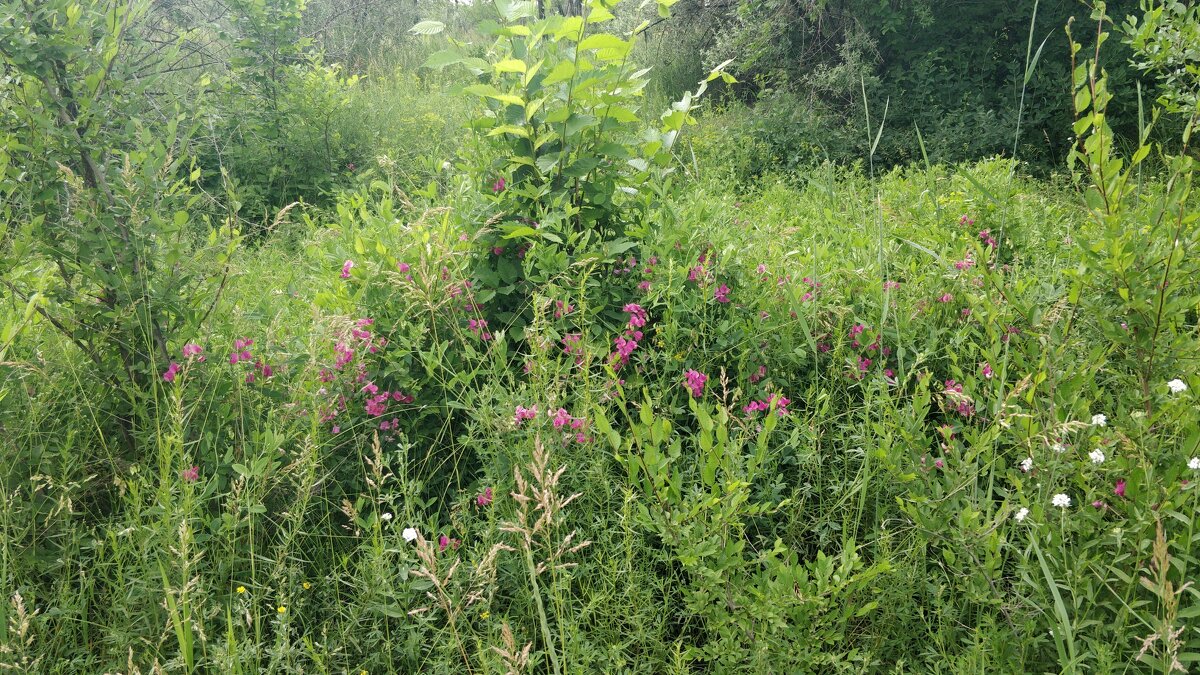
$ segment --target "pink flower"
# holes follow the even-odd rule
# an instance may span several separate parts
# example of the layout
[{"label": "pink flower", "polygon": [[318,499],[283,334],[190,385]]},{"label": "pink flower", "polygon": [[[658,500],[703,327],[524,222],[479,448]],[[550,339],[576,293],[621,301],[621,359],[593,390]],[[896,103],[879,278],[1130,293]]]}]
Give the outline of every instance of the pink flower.
[{"label": "pink flower", "polygon": [[886,280],[883,283],[884,290],[896,290],[900,288],[900,283],[896,281]]},{"label": "pink flower", "polygon": [[203,360],[202,352],[202,348],[198,344],[192,343],[187,343],[182,349],[182,354],[184,358],[189,358],[195,356],[200,356],[199,360]]},{"label": "pink flower", "polygon": [[492,253],[497,256],[499,256],[503,254],[504,250],[504,248],[499,246],[496,246],[492,248]]},{"label": "pink flower", "polygon": [[402,273],[407,273],[410,269],[410,264],[403,262],[398,262],[397,265],[398,270]]},{"label": "pink flower", "polygon": [[749,377],[751,383],[756,383],[765,377],[767,370],[765,365],[760,365],[757,371]]},{"label": "pink flower", "polygon": [[725,284],[722,284],[714,290],[714,298],[719,303],[729,303],[730,301],[728,294],[730,290]]},{"label": "pink flower", "polygon": [[1116,481],[1114,489],[1114,494],[1119,497],[1124,498],[1126,493],[1126,482],[1123,478]]},{"label": "pink flower", "polygon": [[528,408],[518,405],[515,410],[514,421],[515,426],[519,427],[522,425],[523,421],[535,419],[538,413],[537,405]]},{"label": "pink flower", "polygon": [[487,487],[482,494],[476,496],[475,500],[478,507],[482,507],[490,505],[493,500],[493,490],[491,487]]},{"label": "pink flower", "polygon": [[443,552],[448,547],[450,543],[450,539],[444,534],[438,536],[438,540],[439,552]]},{"label": "pink flower", "polygon": [[761,262],[756,268],[756,272],[761,275],[767,273],[767,266]]},{"label": "pink flower", "polygon": [[942,459],[940,458],[936,460],[935,460],[934,464],[936,468],[941,469],[944,467],[944,463]]},{"label": "pink flower", "polygon": [[176,362],[172,361],[167,369],[162,376],[163,380],[170,383],[175,381],[176,375],[180,369],[180,365]]},{"label": "pink flower", "polygon": [[629,303],[623,307],[623,311],[630,314],[628,321],[628,328],[635,329],[645,326],[648,320],[648,312],[642,307],[635,303]]},{"label": "pink flower", "polygon": [[938,302],[943,303],[947,303],[952,302],[953,298],[952,294],[948,293],[944,293],[943,295],[938,298]]},{"label": "pink flower", "polygon": [[196,482],[199,477],[199,467],[194,465],[189,468],[181,471],[181,476],[184,481],[189,482]]},{"label": "pink flower", "polygon": [[991,379],[993,375],[993,371],[989,363],[986,362],[982,364],[981,372],[985,379]]},{"label": "pink flower", "polygon": [[552,420],[553,425],[556,429],[560,429],[570,423],[572,419],[568,412],[565,409],[561,408],[554,412]]},{"label": "pink flower", "polygon": [[690,390],[692,398],[700,398],[703,394],[704,387],[708,378],[707,375],[701,373],[693,369],[689,369],[686,373],[684,386]]},{"label": "pink flower", "polygon": [[638,285],[639,290],[644,292],[648,292],[651,288],[651,282],[648,280],[642,280]]},{"label": "pink flower", "polygon": [[345,279],[349,279],[351,275],[351,270],[354,266],[354,262],[348,258],[344,263],[341,270],[341,278]]},{"label": "pink flower", "polygon": [[506,181],[503,177],[499,177],[493,184],[492,188],[494,193],[498,193],[504,191],[506,188]]}]

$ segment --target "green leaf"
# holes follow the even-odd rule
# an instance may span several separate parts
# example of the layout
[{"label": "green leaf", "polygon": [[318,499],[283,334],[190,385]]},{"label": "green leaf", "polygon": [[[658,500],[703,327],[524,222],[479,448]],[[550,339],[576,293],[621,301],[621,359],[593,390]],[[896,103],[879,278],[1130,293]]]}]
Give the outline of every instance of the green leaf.
[{"label": "green leaf", "polygon": [[436,70],[440,70],[450,65],[458,64],[463,62],[463,56],[455,50],[451,49],[446,49],[431,54],[426,60],[422,67]]},{"label": "green leaf", "polygon": [[439,21],[431,20],[424,20],[414,25],[409,32],[419,35],[435,35],[440,33],[445,29],[445,24]]},{"label": "green leaf", "polygon": [[573,76],[576,71],[574,64],[569,61],[560,61],[542,81],[543,86],[548,86],[569,80]]},{"label": "green leaf", "polygon": [[494,70],[498,73],[523,73],[527,71],[527,66],[522,60],[509,58],[500,61],[494,64]]}]

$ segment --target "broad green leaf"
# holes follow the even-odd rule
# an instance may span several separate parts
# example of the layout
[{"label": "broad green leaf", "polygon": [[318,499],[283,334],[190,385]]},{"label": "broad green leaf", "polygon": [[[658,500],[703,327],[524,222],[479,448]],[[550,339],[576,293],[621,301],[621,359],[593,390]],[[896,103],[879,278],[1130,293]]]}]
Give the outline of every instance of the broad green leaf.
[{"label": "broad green leaf", "polygon": [[500,61],[494,64],[494,70],[498,73],[525,73],[527,69],[526,65],[522,60],[509,58]]},{"label": "broad green leaf", "polygon": [[419,35],[435,35],[440,33],[445,29],[445,24],[439,21],[431,20],[424,20],[414,25],[409,32]]}]

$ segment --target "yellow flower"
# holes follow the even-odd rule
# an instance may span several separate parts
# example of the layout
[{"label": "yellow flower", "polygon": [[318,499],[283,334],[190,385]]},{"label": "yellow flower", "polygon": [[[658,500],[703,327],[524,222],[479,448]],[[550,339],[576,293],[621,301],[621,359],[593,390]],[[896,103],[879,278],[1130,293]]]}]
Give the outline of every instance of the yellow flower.
[{"label": "yellow flower", "polygon": [[307,581],[302,583],[302,587],[306,590],[310,589],[311,588],[311,584]]},{"label": "yellow flower", "polygon": [[285,614],[287,610],[286,606],[280,606],[276,609],[279,614]]},{"label": "yellow flower", "polygon": [[238,586],[236,590],[237,594],[245,594],[247,589],[243,586]]},{"label": "yellow flower", "polygon": [[481,614],[481,619],[487,620],[490,616],[490,612],[485,610]]}]

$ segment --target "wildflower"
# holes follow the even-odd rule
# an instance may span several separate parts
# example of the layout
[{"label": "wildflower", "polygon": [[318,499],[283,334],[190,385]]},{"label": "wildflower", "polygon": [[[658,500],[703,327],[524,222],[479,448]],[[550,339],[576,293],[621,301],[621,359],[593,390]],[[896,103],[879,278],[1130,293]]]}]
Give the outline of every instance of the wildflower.
[{"label": "wildflower", "polygon": [[714,291],[714,298],[719,303],[729,303],[730,301],[728,294],[730,289],[726,285],[722,284]]},{"label": "wildflower", "polygon": [[1022,522],[1028,516],[1029,512],[1028,508],[1023,507],[1014,514],[1014,519],[1018,522]]},{"label": "wildflower", "polygon": [[494,246],[492,249],[492,253],[497,256],[503,255],[504,248],[500,246]]},{"label": "wildflower", "polygon": [[767,273],[767,266],[761,262],[756,268],[756,272],[761,275]]},{"label": "wildflower", "polygon": [[1098,499],[1092,502],[1092,506],[1099,509],[1108,508],[1104,501]]},{"label": "wildflower", "polygon": [[941,469],[944,467],[944,463],[942,459],[940,458],[936,460],[934,464],[936,468]]},{"label": "wildflower", "polygon": [[1060,442],[1056,442],[1051,446],[1053,451],[1060,454],[1066,452],[1066,446]]},{"label": "wildflower", "polygon": [[955,269],[961,271],[969,269],[975,265],[975,262],[969,253],[964,259],[960,261],[956,261],[954,264]]},{"label": "wildflower", "polygon": [[182,479],[187,482],[196,482],[199,477],[199,467],[194,465],[189,468],[182,471],[181,474]]},{"label": "wildflower", "polygon": [[349,279],[351,275],[351,270],[354,266],[354,262],[348,258],[342,266],[341,275],[340,275],[342,279]]},{"label": "wildflower", "polygon": [[560,429],[571,421],[571,417],[565,409],[561,408],[553,413],[552,423],[556,429]]},{"label": "wildflower", "polygon": [[1091,419],[1091,424],[1094,426],[1105,427],[1107,424],[1107,419],[1106,415],[1102,414],[1094,414]]},{"label": "wildflower", "polygon": [[199,356],[198,360],[202,361],[204,357],[201,355],[202,349],[200,345],[193,343],[187,343],[182,349],[182,356],[185,358],[190,358],[194,356]]},{"label": "wildflower", "polygon": [[1034,461],[1031,457],[1027,457],[1019,465],[1022,472],[1028,473],[1033,467]]},{"label": "wildflower", "polygon": [[493,184],[492,188],[494,193],[498,193],[504,191],[506,187],[506,181],[504,177],[499,177]]},{"label": "wildflower", "polygon": [[989,363],[986,362],[982,364],[981,372],[985,379],[991,379],[993,375],[993,371]]},{"label": "wildflower", "polygon": [[302,588],[305,590],[309,590],[311,587],[311,583],[306,581],[302,583]]},{"label": "wildflower", "polygon": [[952,302],[953,298],[952,294],[948,293],[944,293],[943,295],[938,298],[938,302],[943,303],[947,303]]},{"label": "wildflower", "polygon": [[389,512],[384,512],[380,517],[381,521],[386,522],[390,522],[393,518],[393,514]]},{"label": "wildflower", "polygon": [[888,291],[892,290],[896,290],[900,288],[900,283],[896,281],[890,280],[885,280],[883,283],[883,289]]},{"label": "wildflower", "polygon": [[402,532],[402,538],[407,542],[411,542],[416,540],[418,536],[417,530],[412,527],[407,527]]},{"label": "wildflower", "polygon": [[490,612],[485,610],[485,611],[481,612],[480,617],[481,619],[486,620],[490,617]]},{"label": "wildflower", "polygon": [[1052,501],[1052,505],[1056,507],[1064,509],[1070,506],[1071,502],[1070,497],[1064,493],[1054,494]]},{"label": "wildflower", "polygon": [[174,382],[176,375],[180,369],[180,365],[172,360],[167,370],[162,375],[163,380],[170,383]]},{"label": "wildflower", "polygon": [[1200,471],[1200,457],[1194,457],[1189,460],[1188,464],[1188,468],[1193,470]]},{"label": "wildflower", "polygon": [[1123,479],[1118,479],[1115,484],[1114,490],[1113,491],[1116,496],[1124,498],[1126,491],[1126,481]]},{"label": "wildflower", "polygon": [[491,487],[487,487],[482,494],[476,496],[475,500],[478,507],[482,507],[490,505],[493,500],[493,490]]},{"label": "wildflower", "polygon": [[239,585],[235,591],[239,594],[245,594],[247,589],[243,586]]},{"label": "wildflower", "polygon": [[635,303],[629,303],[623,307],[623,311],[629,314],[628,324],[629,328],[634,329],[642,327],[646,325],[648,318],[648,312],[642,307]]},{"label": "wildflower", "polygon": [[281,605],[277,607],[277,613],[282,614],[280,615],[285,614],[287,610],[286,606]]},{"label": "wildflower", "polygon": [[756,383],[765,377],[767,370],[765,365],[760,365],[757,371],[749,377],[751,383]]},{"label": "wildflower", "polygon": [[398,262],[397,265],[399,272],[403,273],[407,273],[410,269],[410,264],[403,262]]},{"label": "wildflower", "polygon": [[523,421],[535,419],[538,413],[537,405],[528,408],[518,405],[515,410],[514,419],[515,426],[520,427]]},{"label": "wildflower", "polygon": [[1105,461],[1106,457],[1103,451],[1097,448],[1089,453],[1089,457],[1092,463],[1097,465],[1101,464]]},{"label": "wildflower", "polygon": [[699,372],[693,369],[689,369],[686,373],[684,386],[690,390],[692,398],[701,398],[705,385],[708,378],[705,374]]},{"label": "wildflower", "polygon": [[1168,382],[1167,385],[1171,393],[1178,394],[1188,389],[1187,385],[1180,379],[1176,378]]}]

